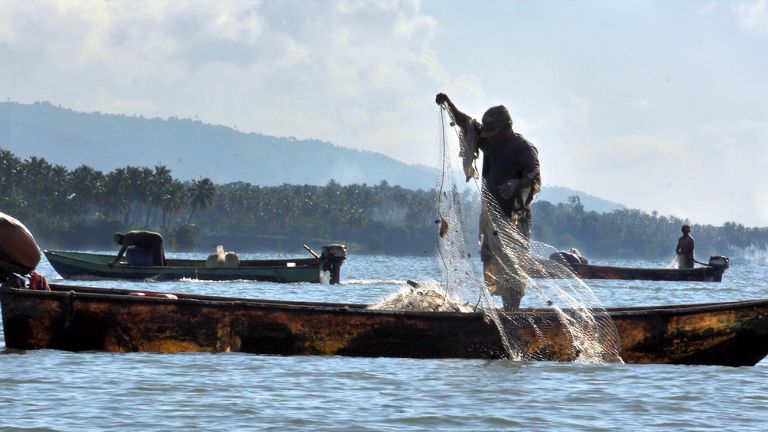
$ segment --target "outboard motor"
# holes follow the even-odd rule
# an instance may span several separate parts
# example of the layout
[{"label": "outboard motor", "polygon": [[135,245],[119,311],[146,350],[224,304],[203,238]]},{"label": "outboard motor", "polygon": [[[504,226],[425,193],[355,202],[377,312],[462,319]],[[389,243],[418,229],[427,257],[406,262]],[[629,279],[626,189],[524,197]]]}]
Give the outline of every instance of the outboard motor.
[{"label": "outboard motor", "polygon": [[0,211],[0,285],[4,288],[25,288],[26,282],[23,276],[29,275],[30,279],[29,289],[51,290],[44,277],[34,272],[41,258],[40,250],[30,231],[18,220]]},{"label": "outboard motor", "polygon": [[340,269],[342,264],[346,258],[346,246],[339,244],[334,244],[321,247],[323,248],[320,256],[321,264],[321,272],[330,272],[330,284],[338,284],[340,281]]},{"label": "outboard motor", "polygon": [[725,269],[729,268],[729,258],[722,256],[710,256],[709,260],[708,265],[714,267],[723,267],[723,269]]},{"label": "outboard motor", "polygon": [[5,270],[5,273],[16,273],[24,275],[33,271],[38,264],[41,258],[40,250],[31,233],[20,221],[6,214],[0,212],[0,264],[2,264],[1,270]]},{"label": "outboard motor", "polygon": [[568,252],[562,251],[553,252],[549,257],[550,260],[558,262],[566,265],[579,264],[578,258],[572,254]]},{"label": "outboard motor", "polygon": [[708,266],[714,268],[716,272],[714,276],[714,281],[719,282],[722,280],[722,276],[725,270],[729,268],[729,258],[722,256],[710,256]]}]

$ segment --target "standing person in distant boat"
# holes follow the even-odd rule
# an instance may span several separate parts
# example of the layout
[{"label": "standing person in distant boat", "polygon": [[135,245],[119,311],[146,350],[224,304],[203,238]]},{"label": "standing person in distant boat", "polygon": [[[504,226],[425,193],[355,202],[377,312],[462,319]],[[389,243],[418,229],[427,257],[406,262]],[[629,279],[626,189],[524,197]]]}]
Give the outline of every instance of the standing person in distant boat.
[{"label": "standing person in distant boat", "polygon": [[[438,93],[435,102],[444,107],[461,131],[461,154],[466,180],[479,177],[474,165],[481,149],[483,153],[483,165],[482,169],[483,195],[480,223],[480,232],[482,237],[481,252],[485,281],[491,291],[501,295],[505,311],[518,309],[525,291],[528,265],[528,256],[531,228],[531,214],[530,203],[541,188],[540,166],[536,147],[513,129],[513,121],[506,107],[502,105],[487,109],[480,123],[459,110],[445,93]],[[510,227],[509,233],[499,233],[500,227]]]},{"label": "standing person in distant boat", "polygon": [[122,246],[115,260],[108,265],[112,266],[117,263],[128,250],[128,256],[129,264],[140,265],[145,265],[164,266],[165,262],[162,237],[159,233],[148,231],[137,231],[139,230],[125,233],[116,233],[114,237],[115,243]]},{"label": "standing person in distant boat", "polygon": [[690,269],[694,268],[694,245],[695,243],[694,238],[690,235],[691,227],[687,224],[682,226],[682,231],[683,235],[679,238],[676,249],[678,265],[678,269]]}]

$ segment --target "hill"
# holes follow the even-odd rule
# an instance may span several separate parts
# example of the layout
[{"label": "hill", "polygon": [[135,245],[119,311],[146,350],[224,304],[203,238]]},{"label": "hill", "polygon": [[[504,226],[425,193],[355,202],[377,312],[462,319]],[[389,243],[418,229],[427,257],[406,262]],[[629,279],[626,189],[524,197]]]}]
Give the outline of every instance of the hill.
[{"label": "hill", "polygon": [[[264,186],[287,184],[325,185],[331,178],[342,184],[377,184],[384,180],[389,184],[412,189],[430,189],[435,185],[438,175],[437,170],[428,166],[407,164],[374,152],[349,149],[318,140],[300,140],[289,137],[276,137],[253,133],[244,133],[225,126],[206,124],[195,120],[174,118],[164,119],[99,113],[83,113],[41,102],[30,104],[0,101],[0,146],[23,158],[36,156],[71,169],[84,165],[106,172],[128,165],[146,167],[165,164],[179,180],[191,180],[206,176],[218,184],[244,182]],[[566,202],[569,196],[578,195],[586,211],[607,212],[624,207],[590,195],[560,186],[545,186],[538,199],[557,203]]]},{"label": "hill", "polygon": [[208,177],[218,184],[242,181],[265,186],[284,184],[324,184],[332,178],[343,184],[361,183],[376,184],[383,181],[413,189],[433,187],[437,174],[434,169],[424,166],[407,164],[377,153],[344,148],[322,141],[274,137],[253,133],[243,133],[228,127],[206,124],[198,121],[178,118],[160,119],[98,113],[82,113],[44,103],[24,104],[4,102],[0,104],[0,146],[23,158],[37,156],[72,169],[84,164],[106,172],[125,165],[142,166],[166,165],[179,179],[186,180]]},{"label": "hill", "polygon": [[568,198],[572,196],[578,196],[582,205],[586,211],[594,211],[600,213],[608,213],[617,210],[622,210],[626,207],[620,204],[602,199],[598,197],[568,188],[559,186],[545,186],[539,194],[536,200],[547,201],[554,203],[568,203]]}]

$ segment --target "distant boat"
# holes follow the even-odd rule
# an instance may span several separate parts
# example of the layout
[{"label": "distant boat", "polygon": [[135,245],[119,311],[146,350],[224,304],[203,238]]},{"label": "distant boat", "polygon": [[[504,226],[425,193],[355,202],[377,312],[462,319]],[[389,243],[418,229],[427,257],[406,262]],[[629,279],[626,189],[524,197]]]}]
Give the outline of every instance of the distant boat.
[{"label": "distant boat", "polygon": [[48,250],[42,251],[58,274],[67,279],[106,278],[111,279],[141,279],[174,280],[186,278],[204,280],[245,280],[268,281],[286,283],[303,282],[318,283],[322,282],[334,284],[340,282],[340,268],[346,257],[346,249],[340,245],[329,245],[322,248],[321,254],[313,253],[314,257],[305,258],[255,260],[240,260],[236,266],[211,266],[204,260],[180,259],[166,259],[166,266],[138,265],[131,265],[124,260],[112,266],[108,265],[115,259],[115,255]]},{"label": "distant boat", "polygon": [[[435,312],[372,310],[361,304],[324,303],[252,299],[98,288],[51,284],[51,292],[3,286],[0,290],[0,298],[6,347],[13,349],[56,349],[74,351],[146,352],[237,352],[284,355],[337,355],[371,357],[450,358],[474,358],[497,359],[506,357],[498,328],[484,312]],[[606,314],[595,315],[597,320],[612,320],[620,339],[620,355],[624,362],[743,366],[757,364],[768,354],[768,299],[747,301],[646,307],[608,308]],[[574,361],[577,357],[571,337],[554,309],[522,309],[516,312],[500,314],[502,324],[526,360]]]},{"label": "distant boat", "polygon": [[582,279],[609,279],[632,280],[675,281],[690,281],[721,282],[724,273],[729,267],[729,259],[724,257],[711,257],[709,262],[706,266],[688,269],[654,268],[624,267],[599,265],[568,262],[558,259],[538,259],[529,273],[536,278],[566,278],[575,275]]}]

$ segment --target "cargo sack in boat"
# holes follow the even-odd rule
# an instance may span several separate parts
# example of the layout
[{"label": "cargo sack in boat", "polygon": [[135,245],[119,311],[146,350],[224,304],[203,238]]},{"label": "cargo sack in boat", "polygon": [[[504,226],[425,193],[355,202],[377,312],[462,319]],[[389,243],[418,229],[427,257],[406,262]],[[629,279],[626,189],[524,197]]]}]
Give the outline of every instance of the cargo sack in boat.
[{"label": "cargo sack in boat", "polygon": [[208,256],[206,260],[206,267],[210,268],[215,267],[223,267],[232,268],[239,267],[239,258],[236,253],[232,252],[224,252],[223,246],[219,245],[216,249],[216,253]]},{"label": "cargo sack in boat", "polygon": [[41,257],[39,248],[31,233],[21,222],[10,216],[0,212],[0,260],[12,266],[14,271],[23,274],[27,274],[33,271],[39,263]]},{"label": "cargo sack in boat", "polygon": [[234,252],[227,252],[225,255],[224,263],[224,267],[233,268],[239,267],[239,259],[238,255]]},{"label": "cargo sack in boat", "polygon": [[210,268],[215,267],[219,267],[223,265],[224,259],[224,255],[223,246],[219,245],[216,249],[216,253],[208,256],[206,260],[206,267]]}]

